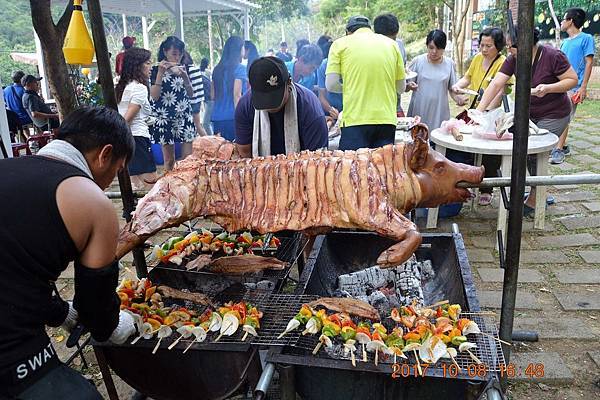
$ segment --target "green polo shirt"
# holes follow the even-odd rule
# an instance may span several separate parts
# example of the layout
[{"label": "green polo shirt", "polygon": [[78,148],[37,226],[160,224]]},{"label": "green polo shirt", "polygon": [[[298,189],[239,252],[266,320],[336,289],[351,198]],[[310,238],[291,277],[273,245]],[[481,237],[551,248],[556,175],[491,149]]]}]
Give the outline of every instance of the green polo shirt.
[{"label": "green polo shirt", "polygon": [[389,124],[396,125],[397,121],[396,112],[397,97],[396,82],[405,78],[404,63],[398,47],[395,41],[382,35],[376,34],[369,28],[360,28],[352,34],[340,38],[334,41],[330,49],[326,74],[335,73],[341,76],[343,83],[343,109],[341,127],[348,126],[378,124]]}]

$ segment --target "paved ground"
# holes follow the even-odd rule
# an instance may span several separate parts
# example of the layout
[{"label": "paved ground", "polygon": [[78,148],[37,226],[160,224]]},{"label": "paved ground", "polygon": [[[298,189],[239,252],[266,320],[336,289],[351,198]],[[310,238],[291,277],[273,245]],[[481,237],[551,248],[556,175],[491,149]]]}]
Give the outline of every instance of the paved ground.
[{"label": "paved ground", "polygon": [[[600,399],[600,231],[600,188],[589,185],[550,187],[550,193],[556,197],[557,204],[549,207],[544,231],[534,231],[530,220],[524,222],[515,329],[536,330],[540,336],[540,342],[517,344],[511,358],[520,373],[518,378],[511,381],[508,391],[510,399]],[[487,308],[498,309],[501,301],[502,276],[495,247],[495,215],[499,197],[496,192],[493,206],[473,209],[466,205],[458,218],[440,221],[439,231],[450,231],[451,222],[458,223],[466,244],[481,303]],[[600,173],[600,137],[597,133],[600,117],[581,107],[570,136],[572,153],[564,164],[552,167],[551,172],[557,174],[572,174],[589,172]],[[72,271],[67,270],[58,283],[66,297],[72,296]],[[64,337],[61,331],[50,331],[63,359],[68,353],[64,348]],[[100,383],[97,365],[83,371],[89,377]],[[530,364],[539,366],[534,370],[539,377],[535,379],[525,378],[525,371]],[[119,391],[124,399],[131,392],[131,388],[119,381]],[[115,201],[115,209],[121,214],[120,205]],[[74,367],[81,368],[77,359]]]}]

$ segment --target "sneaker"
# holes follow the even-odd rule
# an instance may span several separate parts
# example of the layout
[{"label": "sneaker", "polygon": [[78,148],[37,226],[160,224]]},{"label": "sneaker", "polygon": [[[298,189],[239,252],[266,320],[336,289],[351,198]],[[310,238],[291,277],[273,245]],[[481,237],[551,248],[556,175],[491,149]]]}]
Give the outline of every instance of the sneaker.
[{"label": "sneaker", "polygon": [[561,164],[564,162],[565,156],[563,149],[560,149],[556,148],[552,150],[550,159],[550,163],[553,164]]},{"label": "sneaker", "polygon": [[569,145],[565,145],[564,147],[563,145],[563,151],[565,156],[568,155],[570,155],[570,149]]}]

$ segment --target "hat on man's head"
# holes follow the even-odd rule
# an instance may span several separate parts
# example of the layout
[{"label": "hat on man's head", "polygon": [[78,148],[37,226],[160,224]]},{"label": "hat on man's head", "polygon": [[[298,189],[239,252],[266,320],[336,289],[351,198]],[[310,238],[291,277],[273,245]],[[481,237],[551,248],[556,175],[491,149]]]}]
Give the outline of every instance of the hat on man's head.
[{"label": "hat on man's head", "polygon": [[130,36],[125,36],[122,40],[123,45],[125,48],[129,48],[133,46],[135,42],[135,38]]},{"label": "hat on man's head", "polygon": [[349,18],[349,19],[346,26],[346,30],[350,32],[353,32],[360,28],[366,27],[370,27],[370,23],[368,18],[364,16],[360,15],[356,15]]},{"label": "hat on man's head", "polygon": [[32,82],[36,81],[40,81],[44,78],[40,77],[36,77],[32,75],[25,75],[21,80],[22,87]]},{"label": "hat on man's head", "polygon": [[276,57],[262,57],[257,59],[251,64],[248,75],[251,88],[251,102],[253,107],[258,110],[273,109],[277,108],[282,104],[287,84],[290,78],[290,75],[283,61]]}]

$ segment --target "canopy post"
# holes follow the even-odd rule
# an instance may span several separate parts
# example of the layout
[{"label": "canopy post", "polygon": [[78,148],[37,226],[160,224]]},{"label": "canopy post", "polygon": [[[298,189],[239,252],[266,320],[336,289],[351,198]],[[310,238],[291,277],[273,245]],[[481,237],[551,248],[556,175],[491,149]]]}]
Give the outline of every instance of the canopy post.
[{"label": "canopy post", "polygon": [[[508,222],[506,250],[506,267],[504,275],[500,325],[500,339],[511,342],[513,328],[521,243],[524,193],[527,170],[527,157],[529,122],[531,76],[531,67],[533,43],[534,15],[534,0],[520,0],[518,6],[519,21],[518,28],[518,54],[515,74],[517,78],[516,87],[514,129],[511,178],[510,207]],[[502,345],[507,365],[510,361],[510,346]]]},{"label": "canopy post", "polygon": [[127,25],[127,18],[125,14],[122,14],[122,18],[123,32],[123,37],[124,37],[128,36]]},{"label": "canopy post", "polygon": [[150,49],[149,45],[148,26],[146,15],[141,17],[142,24],[142,28],[143,46],[144,48],[149,50]]},{"label": "canopy post", "polygon": [[210,67],[209,67],[212,71],[213,67],[213,52],[212,21],[212,11],[209,9],[207,12],[208,35],[209,47],[209,57]]},{"label": "canopy post", "polygon": [[176,27],[175,36],[182,40],[183,41],[185,41],[184,35],[183,12],[183,0],[174,0],[174,9],[175,13]]},{"label": "canopy post", "polygon": [[243,23],[244,33],[244,39],[246,40],[250,40],[250,21],[249,12],[247,8],[244,11]]}]

